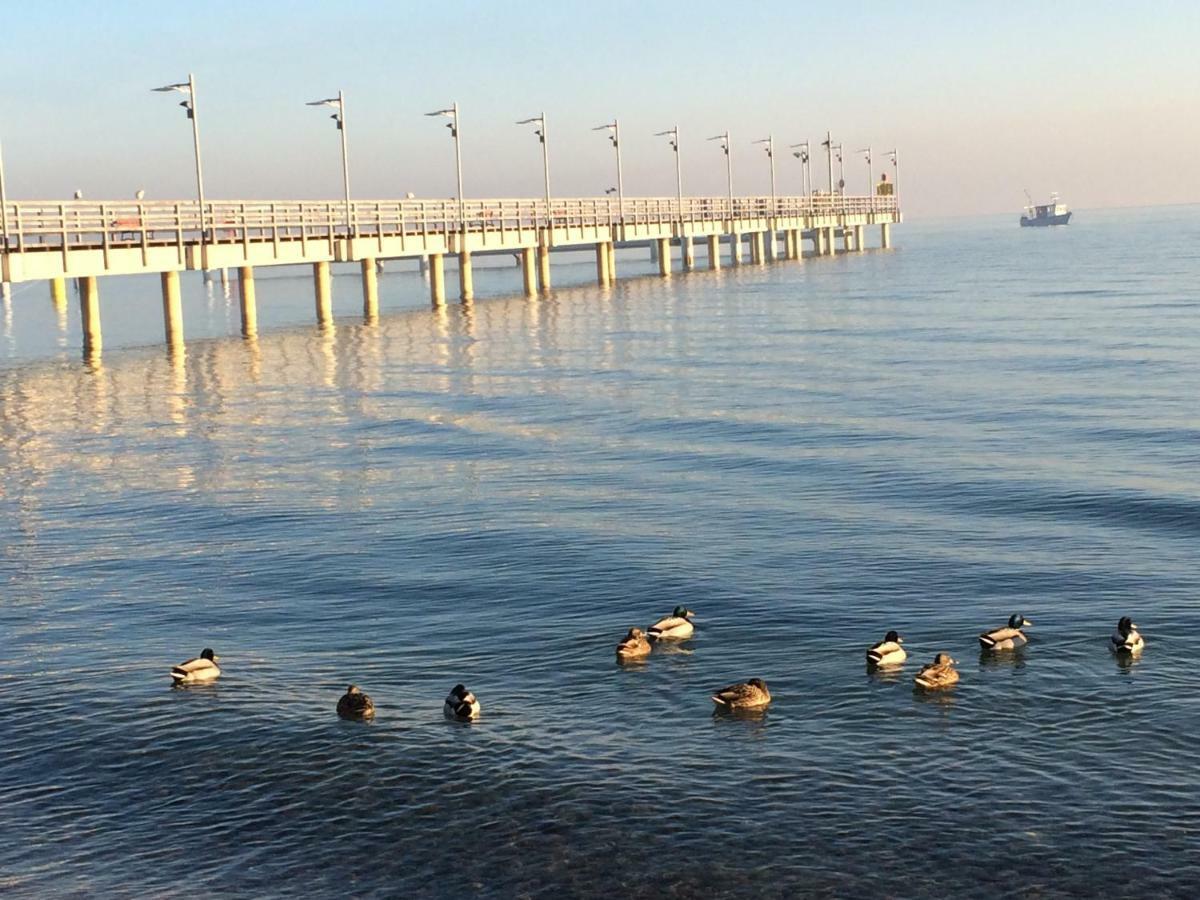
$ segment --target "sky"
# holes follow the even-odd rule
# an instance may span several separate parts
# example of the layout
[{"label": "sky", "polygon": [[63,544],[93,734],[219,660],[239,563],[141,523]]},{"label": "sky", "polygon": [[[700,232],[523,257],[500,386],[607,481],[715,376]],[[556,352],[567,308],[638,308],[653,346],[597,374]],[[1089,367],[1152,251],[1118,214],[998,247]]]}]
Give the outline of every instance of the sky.
[{"label": "sky", "polygon": [[[10,199],[91,198],[188,198],[195,194],[191,133],[178,96],[149,90],[195,74],[208,199],[335,198],[342,194],[340,144],[328,109],[303,105],[345,90],[352,193],[357,199],[455,196],[453,145],[443,121],[422,116],[456,101],[460,105],[465,193],[468,197],[541,196],[541,152],[531,128],[513,123],[544,111],[549,121],[552,189],[557,196],[596,196],[615,182],[613,150],[594,126],[620,118],[626,196],[671,196],[675,190],[674,157],[660,131],[678,125],[685,194],[724,195],[725,161],[711,135],[731,131],[736,194],[769,194],[769,160],[754,140],[775,135],[778,194],[800,193],[800,165],[784,148],[829,133],[845,146],[847,191],[866,193],[869,172],[859,148],[873,147],[876,175],[896,147],[904,212],[919,217],[1020,212],[1027,188],[1039,201],[1055,190],[1075,209],[1200,202],[1200,0],[1125,2],[926,0],[845,3],[616,0],[609,2],[248,2],[156,3],[0,0],[0,135]],[[821,151],[814,156],[814,179],[822,187],[826,172]]]}]

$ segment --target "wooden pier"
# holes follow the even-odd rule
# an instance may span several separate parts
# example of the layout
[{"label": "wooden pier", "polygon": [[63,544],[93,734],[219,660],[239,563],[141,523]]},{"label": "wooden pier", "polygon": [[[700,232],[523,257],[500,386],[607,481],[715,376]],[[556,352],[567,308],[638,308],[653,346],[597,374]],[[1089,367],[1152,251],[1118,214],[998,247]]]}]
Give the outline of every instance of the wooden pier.
[{"label": "wooden pier", "polygon": [[523,290],[531,295],[551,289],[551,252],[595,248],[598,284],[608,286],[616,277],[616,248],[650,244],[663,276],[671,275],[671,247],[678,244],[683,269],[694,266],[694,242],[704,242],[708,268],[721,267],[723,243],[729,265],[744,264],[743,243],[749,243],[751,264],[803,259],[803,240],[811,240],[815,256],[833,255],[838,234],[847,253],[865,250],[867,226],[878,225],[882,249],[891,246],[890,227],[902,221],[897,197],[816,194],[796,197],[718,197],[450,200],[267,201],[205,201],[202,213],[198,201],[108,202],[8,202],[0,210],[0,282],[48,281],[56,304],[66,301],[66,279],[78,279],[85,353],[101,347],[99,279],[111,275],[156,274],[161,276],[165,336],[169,346],[183,343],[179,272],[237,269],[243,335],[253,335],[256,330],[255,267],[309,264],[313,269],[315,319],[322,325],[332,320],[330,263],[358,262],[361,266],[364,317],[378,316],[377,261],[418,258],[427,261],[432,304],[446,303],[444,260],[448,253],[458,257],[459,297],[468,301],[473,295],[473,256],[502,253],[519,257]]}]

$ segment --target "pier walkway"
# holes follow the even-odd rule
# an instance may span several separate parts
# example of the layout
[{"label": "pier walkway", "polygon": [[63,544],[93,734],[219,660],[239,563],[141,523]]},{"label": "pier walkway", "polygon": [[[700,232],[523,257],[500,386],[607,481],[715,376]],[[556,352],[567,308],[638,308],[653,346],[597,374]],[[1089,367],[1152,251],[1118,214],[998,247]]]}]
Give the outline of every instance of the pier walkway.
[{"label": "pier walkway", "polygon": [[551,251],[594,249],[600,286],[615,280],[617,247],[650,244],[662,275],[671,274],[672,246],[678,246],[682,269],[694,267],[693,241],[705,242],[708,268],[720,268],[724,242],[728,264],[741,265],[746,242],[751,263],[802,258],[802,241],[811,239],[815,255],[832,255],[839,234],[846,253],[865,249],[867,225],[880,226],[880,247],[890,248],[890,226],[902,221],[897,197],[816,194],[796,197],[743,197],[538,199],[297,201],[205,201],[118,201],[9,202],[0,209],[0,282],[48,281],[55,304],[66,303],[66,279],[78,279],[85,352],[99,350],[101,340],[98,278],[110,275],[159,274],[162,280],[165,335],[169,345],[183,342],[179,272],[238,268],[243,334],[257,332],[253,271],[256,267],[307,264],[313,267],[317,322],[323,325],[332,319],[330,263],[360,263],[365,318],[378,315],[377,263],[392,259],[420,259],[428,263],[432,303],[445,303],[444,256],[457,256],[460,298],[473,297],[472,256],[500,253],[519,256],[524,290],[530,295],[551,289]]}]

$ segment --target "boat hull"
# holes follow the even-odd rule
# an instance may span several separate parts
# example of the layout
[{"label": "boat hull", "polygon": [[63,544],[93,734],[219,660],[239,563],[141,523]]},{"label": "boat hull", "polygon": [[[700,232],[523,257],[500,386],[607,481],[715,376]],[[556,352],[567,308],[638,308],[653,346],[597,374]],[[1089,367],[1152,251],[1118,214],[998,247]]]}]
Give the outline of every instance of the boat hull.
[{"label": "boat hull", "polygon": [[1031,218],[1027,216],[1022,216],[1019,224],[1023,227],[1042,227],[1068,224],[1073,212],[1068,212],[1063,214]]}]

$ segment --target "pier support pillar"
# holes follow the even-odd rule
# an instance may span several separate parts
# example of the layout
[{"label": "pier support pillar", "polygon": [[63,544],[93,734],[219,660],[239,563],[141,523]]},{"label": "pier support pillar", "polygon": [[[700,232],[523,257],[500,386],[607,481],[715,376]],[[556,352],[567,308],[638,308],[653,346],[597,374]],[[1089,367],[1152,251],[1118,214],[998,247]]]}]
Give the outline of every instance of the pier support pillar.
[{"label": "pier support pillar", "polygon": [[597,280],[599,285],[603,287],[608,285],[610,280],[608,254],[609,250],[609,246],[607,242],[600,242],[595,245],[597,276]]},{"label": "pier support pillar", "polygon": [[67,301],[67,290],[65,277],[51,279],[50,284],[50,294],[53,305],[57,309],[65,305]]},{"label": "pier support pillar", "polygon": [[858,225],[854,227],[854,248],[856,252],[864,252],[865,248],[865,225]]},{"label": "pier support pillar", "polygon": [[463,251],[459,253],[459,266],[460,298],[465,301],[469,301],[473,299],[473,271],[471,257],[469,251]]},{"label": "pier support pillar", "polygon": [[853,238],[854,232],[853,228],[846,226],[842,227],[843,252],[848,253],[852,251],[854,242]]},{"label": "pier support pillar", "polygon": [[102,346],[102,339],[97,278],[93,276],[79,278],[80,296],[81,328],[83,339],[83,352],[88,355],[99,353]]},{"label": "pier support pillar", "polygon": [[825,255],[832,256],[836,254],[836,247],[835,243],[836,237],[835,228],[829,227],[824,230]]},{"label": "pier support pillar", "polygon": [[752,243],[752,262],[755,264],[761,264],[765,261],[764,252],[765,245],[764,238],[764,232],[753,232]]},{"label": "pier support pillar", "polygon": [[668,238],[660,238],[655,241],[657,252],[659,272],[661,276],[669,276],[671,273],[671,264],[670,243]]},{"label": "pier support pillar", "polygon": [[161,281],[164,327],[164,333],[166,342],[172,349],[183,345],[183,330],[179,273],[175,271],[161,272]]},{"label": "pier support pillar", "polygon": [[445,301],[444,270],[444,263],[443,254],[429,254],[428,260],[430,279],[431,303],[436,306],[444,305]]},{"label": "pier support pillar", "polygon": [[736,266],[740,265],[742,260],[741,253],[741,235],[737,233],[730,234],[730,262],[732,266]]},{"label": "pier support pillar", "polygon": [[537,291],[537,276],[535,258],[535,247],[524,247],[520,254],[524,291],[527,296],[534,296]]},{"label": "pier support pillar", "polygon": [[721,268],[719,235],[708,235],[707,242],[707,247],[708,265],[710,270],[717,270]]},{"label": "pier support pillar", "polygon": [[249,338],[257,335],[257,318],[255,285],[253,268],[249,266],[241,266],[238,270],[239,293],[241,322],[241,332],[243,336]]},{"label": "pier support pillar", "polygon": [[880,227],[881,249],[891,249],[890,223],[881,223]]},{"label": "pier support pillar", "polygon": [[328,261],[321,261],[313,264],[315,299],[315,310],[318,325],[324,326],[330,322],[332,318],[330,265]]},{"label": "pier support pillar", "polygon": [[694,269],[695,263],[693,242],[691,236],[685,236],[681,238],[681,253],[682,269],[685,271],[690,271]]},{"label": "pier support pillar", "polygon": [[364,320],[373,321],[378,318],[378,278],[376,262],[374,258],[365,258],[360,262],[361,268],[363,299],[363,310]]},{"label": "pier support pillar", "polygon": [[617,278],[616,263],[616,251],[615,242],[609,242],[607,246],[607,251],[606,256],[608,268],[609,279],[610,283],[615,283]]},{"label": "pier support pillar", "polygon": [[548,292],[551,287],[550,262],[550,248],[547,246],[539,246],[537,249],[539,285],[542,292]]}]

